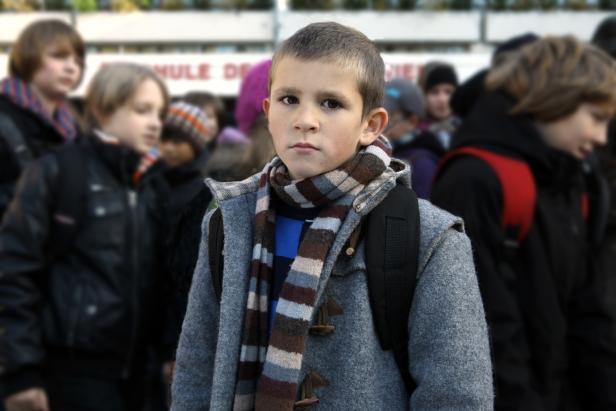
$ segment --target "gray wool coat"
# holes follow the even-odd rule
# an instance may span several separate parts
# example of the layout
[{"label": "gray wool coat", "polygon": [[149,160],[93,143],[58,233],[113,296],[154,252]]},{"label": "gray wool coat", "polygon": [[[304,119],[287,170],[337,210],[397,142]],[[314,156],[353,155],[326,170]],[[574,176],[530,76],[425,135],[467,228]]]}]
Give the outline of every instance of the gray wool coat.
[{"label": "gray wool coat", "polygon": [[[330,317],[336,332],[326,336],[309,335],[303,359],[301,378],[315,370],[328,384],[314,390],[319,402],[313,409],[339,410],[493,410],[492,373],[486,322],[475,273],[470,243],[463,231],[463,221],[423,200],[419,202],[421,229],[417,287],[408,323],[410,371],[418,387],[409,398],[392,353],[381,349],[374,329],[365,274],[364,250],[361,244],[353,258],[338,258],[344,245],[362,217],[377,205],[399,180],[408,185],[410,180],[408,167],[394,160],[387,172],[387,181],[377,186],[369,186],[357,197],[334,242],[325,263],[317,293],[317,307],[332,296],[341,307],[344,314]],[[177,353],[172,390],[172,411],[232,409],[247,293],[247,282],[252,250],[252,228],[258,177],[254,176],[237,184],[207,181],[222,211],[224,235],[224,270],[221,303],[215,297],[209,269],[207,244],[209,213],[203,223],[203,237]]]}]

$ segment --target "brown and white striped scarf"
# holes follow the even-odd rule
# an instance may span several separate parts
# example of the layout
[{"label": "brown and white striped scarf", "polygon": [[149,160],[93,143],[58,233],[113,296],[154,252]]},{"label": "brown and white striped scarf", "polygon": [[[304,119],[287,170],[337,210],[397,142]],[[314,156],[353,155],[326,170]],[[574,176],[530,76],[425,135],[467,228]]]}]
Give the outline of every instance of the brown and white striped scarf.
[{"label": "brown and white striped scarf", "polygon": [[[272,411],[293,409],[307,336],[316,301],[317,288],[327,254],[356,197],[366,185],[381,175],[390,164],[391,146],[385,137],[379,137],[375,142],[359,151],[357,155],[337,169],[311,178],[296,182],[291,181],[286,166],[277,157],[265,167],[260,177],[257,196],[252,259],[250,271],[248,295],[234,403],[234,410],[265,410]],[[268,341],[268,325],[269,293],[272,275],[275,223],[275,210],[270,207],[271,187],[282,200],[295,207],[306,208],[325,206],[305,234],[281,291],[270,337]]]}]

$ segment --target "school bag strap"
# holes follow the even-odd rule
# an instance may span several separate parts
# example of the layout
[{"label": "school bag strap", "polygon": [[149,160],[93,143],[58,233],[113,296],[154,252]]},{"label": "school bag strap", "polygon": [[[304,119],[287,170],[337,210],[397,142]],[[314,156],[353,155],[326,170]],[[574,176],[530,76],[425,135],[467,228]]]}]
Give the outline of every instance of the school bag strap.
[{"label": "school bag strap", "polygon": [[492,169],[498,178],[502,193],[502,207],[501,224],[509,240],[519,244],[526,238],[532,225],[537,198],[536,184],[530,168],[526,162],[477,147],[463,147],[447,153],[440,163],[436,175],[436,179],[441,174],[446,165],[455,159],[464,156],[470,156],[481,159]]},{"label": "school bag strap", "polygon": [[[408,320],[416,283],[420,233],[418,200],[413,191],[405,186],[399,184],[392,189],[381,203],[371,211],[363,225],[363,236],[365,240],[365,253],[370,304],[376,331],[382,350],[392,350],[409,396],[414,390],[416,385],[410,374],[408,350]],[[213,287],[217,301],[221,300],[223,276],[224,242],[223,220],[220,209],[216,209],[210,218],[208,243],[209,261]]]},{"label": "school bag strap", "polygon": [[57,178],[52,187],[52,216],[47,250],[49,258],[54,259],[67,253],[73,244],[83,221],[86,208],[86,200],[87,186],[86,173],[87,169],[83,149],[84,145],[80,145],[76,142],[72,142],[61,147],[52,154],[57,158],[58,170]]},{"label": "school bag strap", "polygon": [[33,155],[26,143],[22,132],[17,127],[12,119],[7,115],[0,113],[0,130],[4,130],[2,134],[4,139],[15,158],[21,170],[25,168],[27,164],[33,160]]},{"label": "school bag strap", "polygon": [[373,319],[378,338],[382,349],[386,351],[393,350],[395,359],[409,394],[413,392],[416,385],[410,374],[408,348],[408,323],[412,301],[416,285],[419,250],[419,237],[420,231],[418,201],[414,192],[407,187],[399,184],[392,189],[381,203],[368,214],[365,223],[365,253],[368,289]]}]

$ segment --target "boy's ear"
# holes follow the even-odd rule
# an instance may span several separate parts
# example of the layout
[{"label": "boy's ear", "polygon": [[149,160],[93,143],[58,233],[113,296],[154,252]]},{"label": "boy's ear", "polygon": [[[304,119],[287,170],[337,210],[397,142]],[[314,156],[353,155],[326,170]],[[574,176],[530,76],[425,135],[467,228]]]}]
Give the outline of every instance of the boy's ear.
[{"label": "boy's ear", "polygon": [[360,145],[365,146],[370,144],[379,137],[385,129],[389,120],[387,111],[382,107],[371,110],[364,121],[364,127],[359,141]]},{"label": "boy's ear", "polygon": [[262,108],[266,118],[268,118],[269,111],[270,105],[270,101],[269,97],[268,97],[264,99],[262,103]]}]

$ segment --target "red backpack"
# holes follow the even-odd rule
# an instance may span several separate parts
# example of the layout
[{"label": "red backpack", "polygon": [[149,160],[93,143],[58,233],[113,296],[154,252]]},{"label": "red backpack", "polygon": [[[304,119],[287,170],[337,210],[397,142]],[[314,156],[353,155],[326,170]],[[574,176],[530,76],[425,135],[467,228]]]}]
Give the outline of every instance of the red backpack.
[{"label": "red backpack", "polygon": [[[521,160],[476,147],[463,147],[449,152],[443,158],[439,164],[435,179],[439,176],[449,162],[462,156],[472,156],[483,160],[495,173],[499,181],[503,195],[503,203],[501,219],[501,223],[504,230],[509,233],[515,233],[510,240],[518,244],[524,240],[530,231],[533,221],[537,197],[535,180],[531,170],[527,163]],[[588,220],[589,208],[589,202],[587,193],[583,193],[581,200],[581,208],[584,219]]]}]

